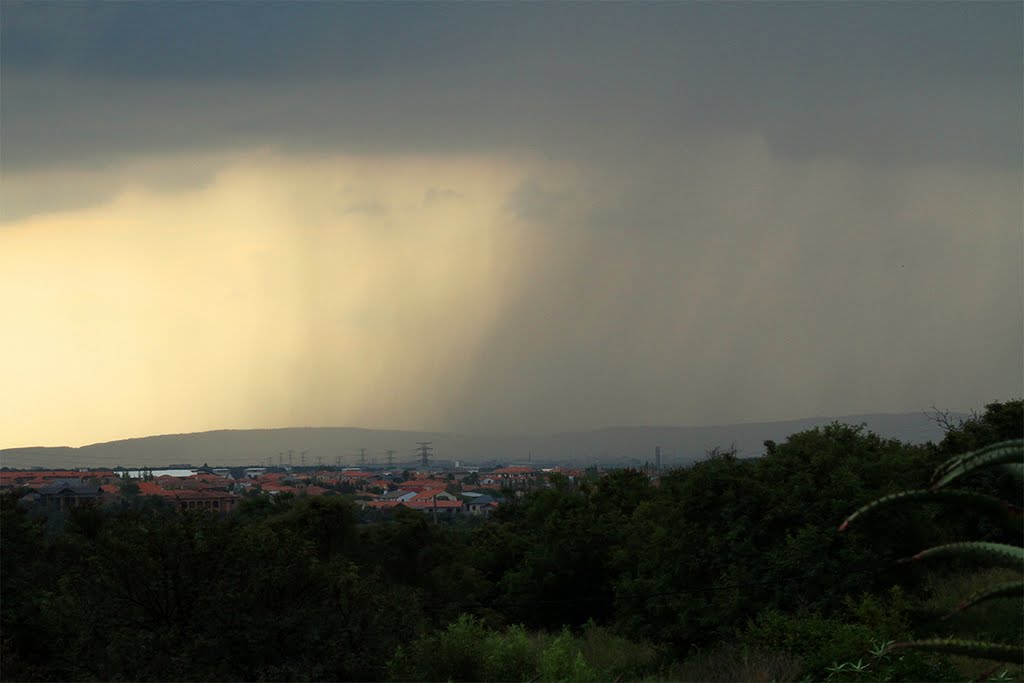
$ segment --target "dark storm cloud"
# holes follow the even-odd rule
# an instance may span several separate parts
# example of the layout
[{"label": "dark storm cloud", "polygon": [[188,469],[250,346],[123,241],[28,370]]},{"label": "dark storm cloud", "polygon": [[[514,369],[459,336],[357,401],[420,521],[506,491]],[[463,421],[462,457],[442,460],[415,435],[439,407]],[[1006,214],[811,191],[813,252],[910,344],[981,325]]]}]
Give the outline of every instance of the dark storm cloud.
[{"label": "dark storm cloud", "polygon": [[[67,302],[30,259],[61,252],[46,237],[88,240],[115,226],[96,252],[111,252],[113,273],[130,265],[175,301],[179,281],[164,282],[163,248],[131,247],[190,227],[179,256],[211,263],[184,278],[236,268],[230,290],[259,292],[233,325],[217,326],[228,308],[201,325],[159,310],[158,323],[213,331],[194,353],[214,378],[228,362],[244,392],[254,424],[387,424],[473,431],[557,430],[643,422],[686,424],[947,406],[962,411],[1021,393],[1023,309],[1021,305],[1021,3],[6,3],[1,6],[4,220],[92,204],[95,210],[42,215],[0,234],[30,255],[6,263],[25,331],[60,319],[20,293]],[[77,338],[58,329],[42,338],[68,340],[67,368],[86,367]],[[167,357],[186,368],[195,360],[174,349]],[[83,264],[78,247],[63,252],[71,267]],[[240,334],[248,353],[221,342]],[[169,374],[169,392],[192,390]],[[260,347],[263,329],[277,334]]]},{"label": "dark storm cloud", "polygon": [[570,157],[628,158],[683,131],[758,130],[780,153],[800,157],[831,155],[912,163],[959,160],[1017,166],[1021,155],[1021,5],[1017,3],[648,4],[338,3],[7,3],[3,15],[4,163],[8,167],[115,159],[126,155],[214,145],[229,148],[268,144],[306,152],[328,145],[351,152],[533,149]]}]

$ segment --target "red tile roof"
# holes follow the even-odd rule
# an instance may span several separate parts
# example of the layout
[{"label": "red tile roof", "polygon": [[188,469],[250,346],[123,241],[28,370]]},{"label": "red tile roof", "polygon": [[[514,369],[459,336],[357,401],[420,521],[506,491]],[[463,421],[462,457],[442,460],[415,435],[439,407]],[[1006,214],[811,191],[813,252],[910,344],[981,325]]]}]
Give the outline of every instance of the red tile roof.
[{"label": "red tile roof", "polygon": [[[436,489],[426,489],[417,493],[409,500],[414,501],[432,500],[436,496],[445,492],[444,488],[438,488]],[[438,499],[443,501],[443,498]]]},{"label": "red tile roof", "polygon": [[445,480],[417,479],[406,481],[398,484],[399,488],[406,490],[420,491],[427,489],[443,489],[447,483]]},{"label": "red tile roof", "polygon": [[383,501],[379,499],[374,501],[368,501],[364,503],[364,507],[370,507],[376,509],[391,509],[405,504],[400,501],[394,500]]},{"label": "red tile roof", "polygon": [[533,474],[537,472],[533,467],[520,466],[510,466],[508,467],[498,468],[492,471],[491,474]]},{"label": "red tile roof", "polygon": [[288,493],[299,494],[300,490],[296,487],[285,485],[269,483],[261,484],[261,489],[266,492]]},{"label": "red tile roof", "polygon": [[240,498],[235,494],[223,492],[207,491],[180,491],[178,492],[165,492],[166,497],[171,497],[177,500],[206,500],[232,498]]},{"label": "red tile roof", "polygon": [[173,494],[154,482],[148,481],[135,481],[139,488],[139,495],[145,495],[168,496]]},{"label": "red tile roof", "polygon": [[431,509],[462,508],[462,502],[437,499],[436,501],[430,500],[413,500],[407,501],[403,504],[416,509]]}]

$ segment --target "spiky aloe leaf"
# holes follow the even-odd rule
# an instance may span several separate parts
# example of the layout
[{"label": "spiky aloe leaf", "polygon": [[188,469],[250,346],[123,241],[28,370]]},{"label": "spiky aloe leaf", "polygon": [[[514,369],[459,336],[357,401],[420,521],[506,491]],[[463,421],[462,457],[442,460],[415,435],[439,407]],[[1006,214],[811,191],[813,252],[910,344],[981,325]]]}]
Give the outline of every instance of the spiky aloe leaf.
[{"label": "spiky aloe leaf", "polygon": [[932,478],[931,483],[935,483],[944,475],[959,468],[966,461],[979,457],[983,457],[993,451],[1001,449],[1007,446],[1017,443],[1014,439],[989,445],[979,449],[951,457],[936,467]]},{"label": "spiky aloe leaf", "polygon": [[981,641],[954,639],[926,639],[892,644],[889,649],[911,649],[955,655],[960,655],[978,658],[1018,664],[1024,663],[1024,648],[1018,645],[1011,645]]},{"label": "spiky aloe leaf", "polygon": [[[1018,452],[1015,457],[1012,450],[1008,452],[1007,449],[1022,448],[1022,440],[1009,440],[984,447],[980,449],[956,456],[949,459],[937,467],[930,483],[933,487],[944,486],[967,472],[984,467],[1002,464],[1016,465],[1024,461],[1024,451]],[[993,457],[996,452],[1001,455]]]},{"label": "spiky aloe leaf", "polygon": [[1024,463],[1013,463],[1001,466],[1003,470],[1014,477],[1019,481],[1024,480]]},{"label": "spiky aloe leaf", "polygon": [[1017,464],[1024,461],[1024,440],[1018,439],[994,444],[978,450],[950,459],[938,467],[934,473],[930,488],[937,489],[947,485],[965,474],[983,468],[998,465]]},{"label": "spiky aloe leaf", "polygon": [[850,515],[839,527],[840,532],[844,532],[852,521],[865,514],[890,505],[903,502],[952,503],[966,506],[994,516],[1010,528],[1015,529],[1019,526],[1019,516],[1014,513],[1016,508],[1002,500],[991,496],[967,491],[951,490],[913,490],[895,493],[875,500],[863,506]]},{"label": "spiky aloe leaf", "polygon": [[1003,597],[1018,597],[1024,595],[1024,581],[1017,580],[1003,583],[984,589],[977,591],[959,603],[953,611],[942,618],[945,619],[970,607],[991,599]]},{"label": "spiky aloe leaf", "polygon": [[904,561],[940,558],[969,558],[982,559],[995,566],[1002,566],[1020,570],[1024,569],[1024,548],[1003,544],[987,542],[958,542],[934,547],[920,552]]}]

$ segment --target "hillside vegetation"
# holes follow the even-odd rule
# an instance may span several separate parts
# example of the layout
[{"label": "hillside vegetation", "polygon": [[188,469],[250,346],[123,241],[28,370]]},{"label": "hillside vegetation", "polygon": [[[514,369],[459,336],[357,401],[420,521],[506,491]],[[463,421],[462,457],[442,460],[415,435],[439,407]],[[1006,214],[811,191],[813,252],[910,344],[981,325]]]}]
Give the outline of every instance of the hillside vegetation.
[{"label": "hillside vegetation", "polygon": [[[931,505],[903,506],[881,517],[867,516],[840,536],[835,528],[856,509],[883,495],[926,486],[935,467],[949,456],[1024,435],[1024,404],[1019,400],[990,404],[983,413],[949,427],[939,444],[912,445],[839,423],[791,434],[754,460],[719,451],[690,466],[663,474],[658,481],[629,468],[577,482],[553,475],[550,485],[516,499],[486,521],[437,524],[417,511],[401,511],[388,521],[367,523],[348,501],[326,498],[249,498],[230,516],[175,512],[144,496],[123,509],[77,508],[61,519],[35,517],[10,493],[2,501],[0,675],[5,680],[411,680],[579,681],[598,680],[962,680],[966,677],[1019,677],[1019,664],[993,669],[991,662],[885,648],[890,641],[960,634],[1021,646],[1021,599],[994,600],[951,621],[941,618],[966,593],[1016,570],[977,571],[961,561],[928,565],[896,562],[927,547],[965,539],[1019,543],[1019,535],[982,517]],[[1009,475],[993,469],[963,484],[1021,505],[1021,489]]]}]

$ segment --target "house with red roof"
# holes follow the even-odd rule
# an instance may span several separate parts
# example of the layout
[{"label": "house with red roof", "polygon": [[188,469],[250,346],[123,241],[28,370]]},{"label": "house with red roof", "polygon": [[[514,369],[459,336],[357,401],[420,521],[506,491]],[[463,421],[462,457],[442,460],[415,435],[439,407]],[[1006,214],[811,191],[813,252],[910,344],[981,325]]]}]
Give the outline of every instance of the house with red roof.
[{"label": "house with red roof", "polygon": [[455,501],[459,498],[441,488],[435,489],[426,489],[415,493],[415,495],[407,500],[409,502],[422,502],[434,500],[449,501]]},{"label": "house with red roof", "polygon": [[403,490],[415,491],[419,492],[428,489],[444,489],[447,482],[435,479],[414,479],[398,483],[398,487]]},{"label": "house with red roof", "polygon": [[403,501],[393,500],[374,500],[372,501],[365,501],[362,503],[362,507],[378,510],[393,510],[404,506]]},{"label": "house with red roof", "polygon": [[303,491],[305,495],[312,496],[320,496],[328,494],[335,493],[329,489],[319,486],[314,485],[306,486]]},{"label": "house with red roof", "polygon": [[294,495],[299,495],[301,492],[299,488],[293,486],[275,483],[262,483],[260,487],[262,491],[271,495],[279,495],[283,493],[290,493]]},{"label": "house with red roof", "polygon": [[493,476],[496,476],[505,479],[531,477],[535,477],[538,471],[533,468],[525,466],[511,466],[494,469],[489,473]]}]

